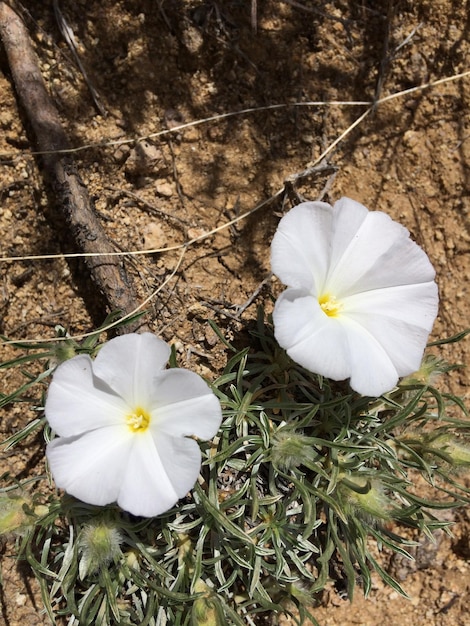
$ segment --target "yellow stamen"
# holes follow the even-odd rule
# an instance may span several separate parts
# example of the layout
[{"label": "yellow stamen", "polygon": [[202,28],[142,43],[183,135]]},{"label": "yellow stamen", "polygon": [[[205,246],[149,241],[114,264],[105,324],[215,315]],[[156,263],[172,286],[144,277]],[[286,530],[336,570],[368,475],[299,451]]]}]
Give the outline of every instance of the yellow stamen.
[{"label": "yellow stamen", "polygon": [[142,432],[146,431],[149,426],[150,422],[150,416],[145,410],[140,407],[136,407],[133,413],[126,416],[126,422],[131,432],[135,433]]},{"label": "yellow stamen", "polygon": [[343,304],[337,301],[336,297],[331,295],[327,293],[321,296],[318,301],[322,309],[327,316],[332,317],[338,317],[340,313],[343,308]]}]

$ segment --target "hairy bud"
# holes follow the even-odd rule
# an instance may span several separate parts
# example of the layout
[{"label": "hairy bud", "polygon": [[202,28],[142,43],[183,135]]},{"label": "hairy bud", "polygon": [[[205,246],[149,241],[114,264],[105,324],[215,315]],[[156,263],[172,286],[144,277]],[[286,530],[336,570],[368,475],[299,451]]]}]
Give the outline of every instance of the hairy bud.
[{"label": "hairy bud", "polygon": [[316,452],[312,445],[304,435],[293,430],[285,429],[281,429],[274,435],[271,455],[271,459],[273,464],[284,470],[289,470],[297,467],[303,464],[308,464],[313,462],[316,456]]},{"label": "hairy bud", "polygon": [[122,541],[121,535],[117,528],[102,523],[87,524],[83,529],[80,540],[80,544],[82,555],[79,566],[79,575],[82,580],[88,575],[96,572],[118,559],[121,555],[120,545]]},{"label": "hairy bud", "polygon": [[390,519],[392,511],[392,503],[386,496],[384,492],[383,485],[378,481],[367,477],[357,476],[349,476],[339,483],[338,488],[340,494],[347,504],[357,513],[361,513],[374,519]]}]

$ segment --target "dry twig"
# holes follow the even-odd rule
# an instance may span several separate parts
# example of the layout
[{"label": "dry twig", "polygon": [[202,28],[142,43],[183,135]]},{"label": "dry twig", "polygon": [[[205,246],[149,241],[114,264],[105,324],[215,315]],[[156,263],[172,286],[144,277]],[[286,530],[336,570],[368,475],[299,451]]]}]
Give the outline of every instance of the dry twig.
[{"label": "dry twig", "polygon": [[[90,271],[91,277],[108,304],[111,311],[120,310],[125,315],[135,310],[137,299],[133,282],[126,272],[122,261],[114,256],[106,256],[115,250],[95,213],[92,201],[78,172],[71,154],[63,152],[70,148],[66,135],[62,127],[58,113],[46,89],[38,64],[38,60],[31,43],[28,32],[21,18],[4,2],[0,2],[0,33],[7,56],[19,99],[34,132],[38,148],[41,153],[45,173],[52,188],[57,208],[63,214],[59,217],[66,222],[80,251],[101,256],[89,256],[85,259]],[[128,325],[126,330],[135,330],[136,326]]]}]

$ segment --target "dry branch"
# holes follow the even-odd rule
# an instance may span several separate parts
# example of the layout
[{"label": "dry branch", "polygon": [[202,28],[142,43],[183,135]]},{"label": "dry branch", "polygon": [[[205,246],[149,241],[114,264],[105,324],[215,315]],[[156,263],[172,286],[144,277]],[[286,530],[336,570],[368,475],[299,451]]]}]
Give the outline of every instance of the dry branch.
[{"label": "dry branch", "polygon": [[[133,282],[126,272],[121,260],[117,257],[101,255],[115,251],[96,215],[86,187],[79,174],[71,154],[62,152],[70,148],[57,111],[48,93],[39,68],[38,59],[30,41],[28,32],[21,18],[4,2],[0,2],[0,34],[7,56],[19,99],[35,135],[38,151],[42,153],[42,160],[45,173],[53,192],[60,219],[70,230],[80,252],[98,254],[85,259],[93,281],[105,299],[111,311],[119,310],[125,315],[136,309],[137,299]],[[126,330],[136,330],[130,324]]]}]

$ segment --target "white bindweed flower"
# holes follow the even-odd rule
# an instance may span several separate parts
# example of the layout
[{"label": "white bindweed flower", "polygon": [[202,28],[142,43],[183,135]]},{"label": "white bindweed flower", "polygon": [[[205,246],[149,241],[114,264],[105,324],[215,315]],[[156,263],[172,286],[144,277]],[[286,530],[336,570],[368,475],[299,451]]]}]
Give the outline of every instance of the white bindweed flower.
[{"label": "white bindweed flower", "polygon": [[221,423],[221,404],[208,386],[197,374],[183,369],[164,369],[170,354],[170,346],[150,333],[117,336],[102,347],[93,362],[88,355],[79,355],[59,365],[49,388],[45,407],[46,417],[51,427],[59,436],[48,444],[46,454],[56,485],[86,503],[100,505],[116,502],[123,509],[135,515],[150,517],[158,515],[169,509],[194,486],[200,471],[201,459],[200,448],[192,436],[208,440],[215,435]]},{"label": "white bindweed flower", "polygon": [[423,250],[409,238],[409,231],[382,212],[368,210],[358,202],[343,197],[334,206],[321,202],[305,202],[295,207],[282,218],[272,243],[271,261],[273,273],[288,287],[277,300],[273,314],[275,337],[292,359],[309,370],[334,380],[350,379],[350,386],[360,394],[376,397],[392,389],[400,378],[419,369],[427,339],[437,314],[438,304],[437,286],[434,281],[435,271]]}]

